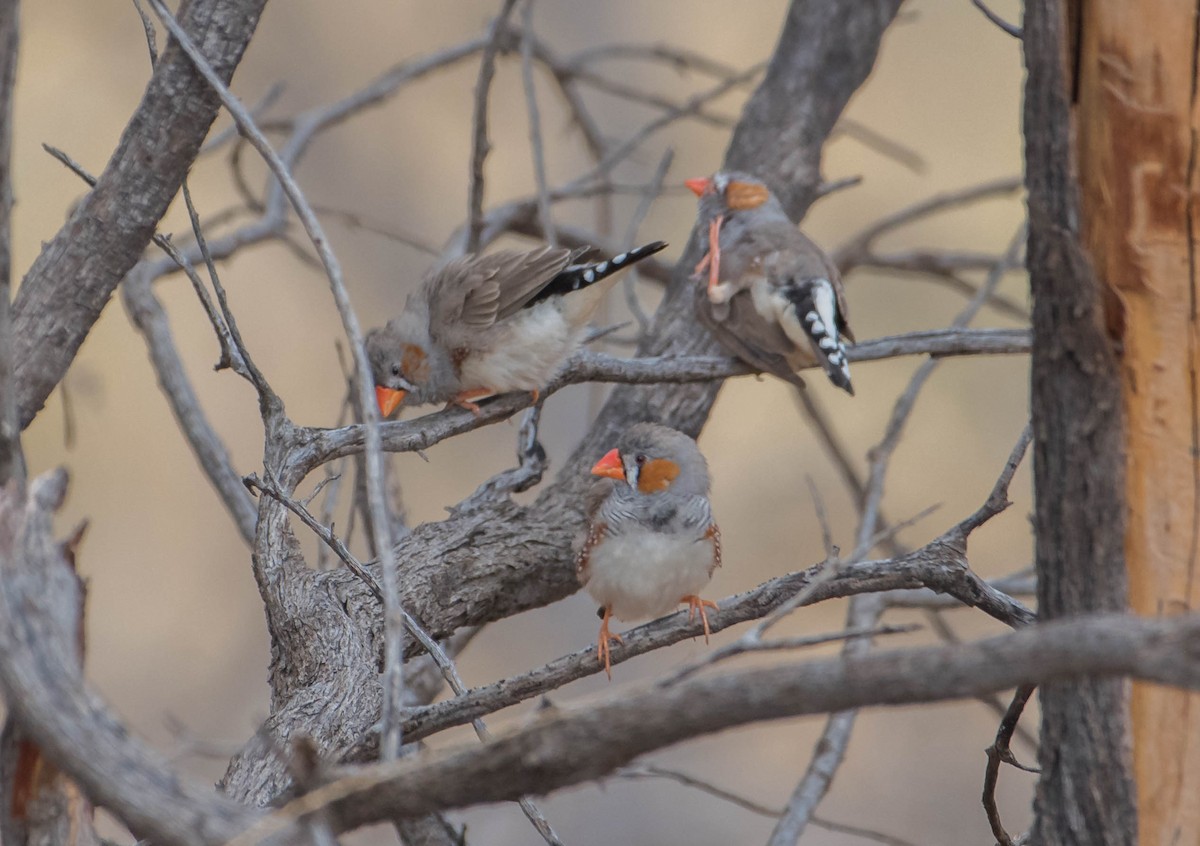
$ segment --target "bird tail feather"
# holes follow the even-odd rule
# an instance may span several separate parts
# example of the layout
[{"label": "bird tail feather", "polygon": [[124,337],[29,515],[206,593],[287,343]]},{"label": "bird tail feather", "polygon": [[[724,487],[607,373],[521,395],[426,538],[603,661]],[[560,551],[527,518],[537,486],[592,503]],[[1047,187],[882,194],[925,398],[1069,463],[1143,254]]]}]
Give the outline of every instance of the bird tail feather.
[{"label": "bird tail feather", "polygon": [[832,382],[850,394],[854,394],[845,347],[840,337],[836,293],[829,279],[819,278],[787,283],[781,291],[788,303],[783,324],[786,333],[797,342],[796,334],[801,334],[811,347],[818,361]]}]

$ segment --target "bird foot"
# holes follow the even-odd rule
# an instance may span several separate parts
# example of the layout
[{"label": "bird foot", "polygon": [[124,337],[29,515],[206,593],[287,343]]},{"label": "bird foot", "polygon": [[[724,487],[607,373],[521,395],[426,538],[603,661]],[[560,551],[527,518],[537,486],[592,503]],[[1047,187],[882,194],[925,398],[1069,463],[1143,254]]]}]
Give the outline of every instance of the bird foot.
[{"label": "bird foot", "polygon": [[453,397],[446,407],[448,409],[454,405],[469,411],[476,417],[481,416],[481,411],[480,406],[471,400],[490,395],[493,391],[487,388],[479,388],[460,392]]},{"label": "bird foot", "polygon": [[707,607],[720,611],[719,606],[715,601],[703,599],[697,595],[689,595],[681,598],[680,603],[686,602],[689,606],[688,613],[689,624],[694,619],[694,615],[698,611],[703,624],[706,645],[709,643],[710,629],[705,609]]},{"label": "bird foot", "polygon": [[605,609],[599,633],[597,651],[598,659],[604,666],[607,677],[611,680],[611,640],[623,644],[623,638],[618,634],[610,631],[609,624],[611,617],[611,609]]}]

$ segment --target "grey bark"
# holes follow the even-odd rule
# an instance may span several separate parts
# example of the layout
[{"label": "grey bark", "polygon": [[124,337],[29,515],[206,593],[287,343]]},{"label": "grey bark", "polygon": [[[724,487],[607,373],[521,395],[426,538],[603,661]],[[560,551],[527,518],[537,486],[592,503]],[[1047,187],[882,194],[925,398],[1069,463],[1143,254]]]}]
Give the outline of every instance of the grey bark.
[{"label": "grey bark", "polygon": [[[1035,522],[1039,615],[1045,620],[1126,608],[1126,575],[1123,552],[1125,496],[1121,398],[1115,353],[1105,330],[1100,287],[1080,241],[1080,198],[1073,163],[1067,18],[1063,1],[1026,4],[1024,45],[1028,71],[1024,116],[1030,225],[1028,261],[1033,299],[1032,410],[1034,437]],[[1032,844],[1124,845],[1136,842],[1136,805],[1129,741],[1127,682],[1117,679],[1050,683],[1041,688],[1042,731]]]},{"label": "grey bark", "polygon": [[[137,262],[196,156],[218,109],[219,99],[172,40],[160,58],[141,101],[97,183],[44,248],[25,277],[13,307],[14,350],[17,415],[22,429],[32,421],[55,386],[61,381],[77,351],[122,278]],[[266,0],[191,0],[180,11],[180,19],[222,78],[228,82],[248,45]]]},{"label": "grey bark", "polygon": [[15,476],[23,485],[24,473],[16,416],[15,384],[13,379],[11,296],[11,215],[13,203],[11,156],[13,99],[19,43],[19,0],[0,0],[0,486]]}]

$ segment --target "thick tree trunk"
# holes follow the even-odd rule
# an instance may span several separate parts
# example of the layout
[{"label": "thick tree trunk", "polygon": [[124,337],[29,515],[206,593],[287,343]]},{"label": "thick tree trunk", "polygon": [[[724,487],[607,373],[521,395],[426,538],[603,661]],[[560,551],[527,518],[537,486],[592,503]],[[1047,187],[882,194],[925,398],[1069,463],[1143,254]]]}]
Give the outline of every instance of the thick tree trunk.
[{"label": "thick tree trunk", "polygon": [[[1079,194],[1073,164],[1066,8],[1061,0],[1026,5],[1024,40],[1028,73],[1025,102],[1026,171],[1030,216],[1028,263],[1033,299],[1032,413],[1035,439],[1034,458],[1039,613],[1043,620],[1126,607],[1124,552],[1125,497],[1120,384],[1117,361],[1106,327],[1101,288],[1081,243]],[[1136,830],[1136,808],[1127,733],[1127,684],[1116,680],[1049,684],[1041,690],[1042,719],[1041,774],[1036,794],[1033,844],[1132,845]]]},{"label": "thick tree trunk", "polygon": [[[1125,544],[1132,606],[1138,613],[1151,616],[1175,614],[1200,608],[1200,579],[1197,572],[1200,495],[1200,394],[1198,388],[1197,276],[1194,251],[1197,180],[1197,22],[1200,11],[1196,0],[1104,0],[1081,5],[1079,22],[1078,141],[1085,243],[1111,303],[1109,326],[1121,343],[1121,383],[1126,422],[1128,528]],[[1133,688],[1132,717],[1140,844],[1183,843],[1200,831],[1200,694],[1140,683]]]}]

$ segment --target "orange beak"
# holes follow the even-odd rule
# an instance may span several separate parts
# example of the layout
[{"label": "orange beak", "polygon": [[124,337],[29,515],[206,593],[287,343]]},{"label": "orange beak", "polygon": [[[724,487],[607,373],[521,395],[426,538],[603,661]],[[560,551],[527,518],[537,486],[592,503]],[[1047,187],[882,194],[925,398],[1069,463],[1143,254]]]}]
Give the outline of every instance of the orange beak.
[{"label": "orange beak", "polygon": [[712,182],[710,178],[692,178],[684,181],[684,185],[688,188],[698,197],[702,196],[711,189]]},{"label": "orange beak", "polygon": [[615,447],[607,453],[595,464],[591,470],[592,474],[620,480],[625,480],[625,475],[618,451]]},{"label": "orange beak", "polygon": [[383,417],[388,418],[402,402],[406,394],[404,390],[396,390],[377,385],[376,390],[377,403]]}]

